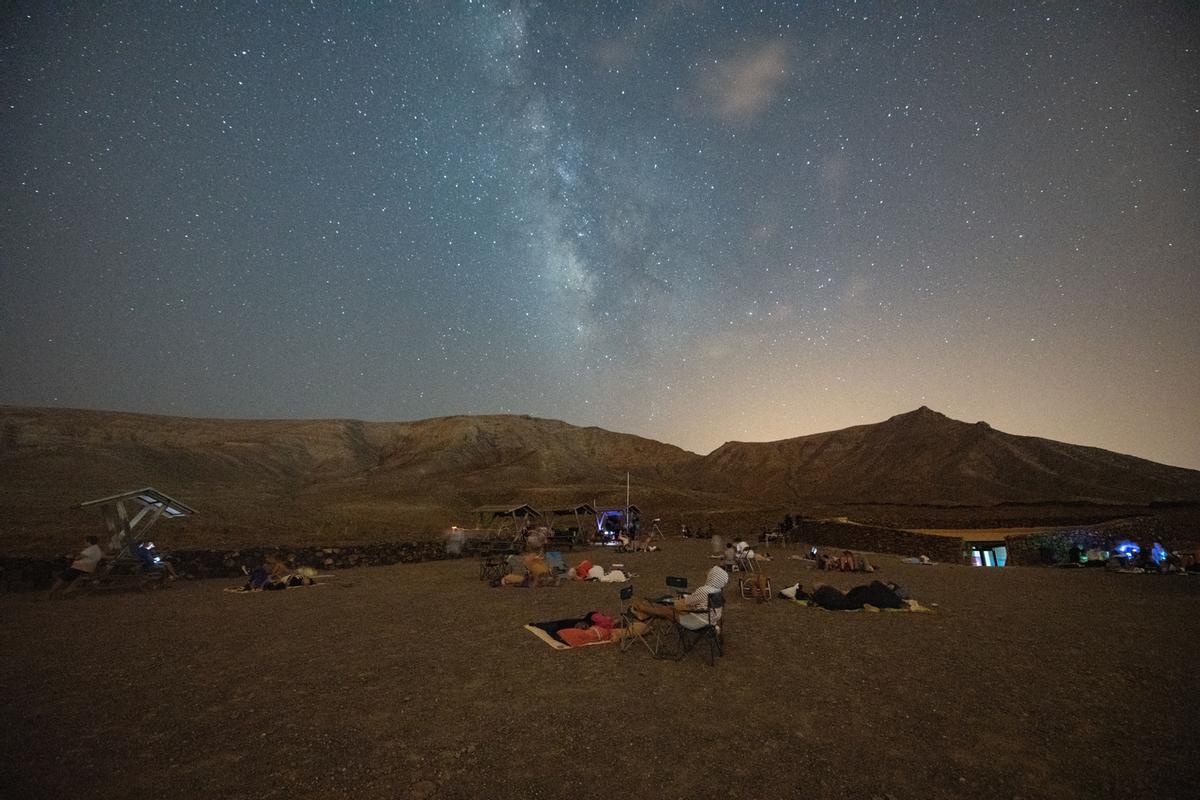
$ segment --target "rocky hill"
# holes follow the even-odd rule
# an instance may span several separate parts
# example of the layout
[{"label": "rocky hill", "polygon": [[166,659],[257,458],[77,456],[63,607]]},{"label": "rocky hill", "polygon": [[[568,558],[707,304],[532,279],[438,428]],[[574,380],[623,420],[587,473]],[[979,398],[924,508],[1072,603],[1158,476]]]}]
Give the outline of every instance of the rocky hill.
[{"label": "rocky hill", "polygon": [[410,422],[217,420],[60,409],[0,408],[0,550],[31,550],[31,541],[69,545],[79,533],[97,528],[97,518],[76,508],[80,501],[150,484],[200,509],[202,514],[186,522],[189,539],[228,545],[283,540],[293,544],[392,538],[470,521],[468,509],[484,504],[529,502],[537,506],[583,502],[621,503],[627,471],[635,488],[635,501],[661,515],[703,511],[730,519],[757,510],[766,519],[782,510],[828,512],[864,504],[991,506],[1006,503],[1073,503],[1143,505],[1156,501],[1200,501],[1200,473],[1097,449],[1002,433],[982,423],[962,423],[925,408],[870,425],[768,443],[727,443],[705,457],[641,437],[524,416],[458,416]]},{"label": "rocky hill", "polygon": [[678,489],[672,479],[681,463],[700,458],[679,448],[635,436],[521,416],[460,416],[410,422],[214,420],[60,409],[2,408],[0,412],[0,550],[25,549],[25,542],[72,531],[67,541],[98,524],[93,514],[77,510],[78,502],[151,484],[204,512],[185,523],[194,534],[232,544],[284,536],[293,543],[394,536],[470,522],[469,508],[494,503],[571,504],[594,501],[620,503],[628,470],[641,499],[681,506],[721,506],[725,501]]},{"label": "rocky hill", "polygon": [[959,422],[926,407],[881,422],[774,442],[757,443],[729,442],[686,468],[694,484],[714,492],[752,495],[765,502],[791,504],[994,505],[1004,503],[1038,504],[1047,503],[1147,504],[1157,501],[1200,500],[1200,472],[1169,466],[1105,450],[1001,432],[984,423]]}]

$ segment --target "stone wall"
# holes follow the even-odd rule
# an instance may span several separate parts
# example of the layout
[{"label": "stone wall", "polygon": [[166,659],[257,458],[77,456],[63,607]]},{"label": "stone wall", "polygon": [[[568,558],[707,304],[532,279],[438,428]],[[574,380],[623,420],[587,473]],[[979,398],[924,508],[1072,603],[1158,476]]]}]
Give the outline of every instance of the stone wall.
[{"label": "stone wall", "polygon": [[925,555],[934,561],[959,564],[963,561],[963,539],[956,537],[946,537],[831,520],[801,519],[795,532],[789,536],[805,544],[826,547],[913,556]]},{"label": "stone wall", "polygon": [[[235,550],[175,550],[168,555],[178,574],[192,578],[239,578],[243,576],[242,568],[252,569],[272,555],[292,567],[313,567],[322,571],[335,569],[448,559],[445,542],[439,540],[382,543],[337,547],[260,547]],[[0,557],[0,591],[27,591],[47,589],[55,576],[69,565],[71,558]]]},{"label": "stone wall", "polygon": [[1198,542],[1194,530],[1188,527],[1172,525],[1154,517],[1140,516],[1103,524],[1005,537],[1009,565],[1031,565],[1061,563],[1067,561],[1069,550],[1076,545],[1085,550],[1094,548],[1111,551],[1119,541],[1128,540],[1136,542],[1146,553],[1157,541],[1168,550],[1194,550]]}]

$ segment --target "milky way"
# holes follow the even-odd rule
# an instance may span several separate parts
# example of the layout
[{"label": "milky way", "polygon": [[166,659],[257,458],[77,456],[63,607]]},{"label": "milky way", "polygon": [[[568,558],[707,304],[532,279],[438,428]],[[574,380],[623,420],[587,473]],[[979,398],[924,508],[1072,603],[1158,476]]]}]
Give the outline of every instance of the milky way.
[{"label": "milky way", "polygon": [[458,413],[527,413],[650,436],[703,452],[728,439],[773,439],[879,420],[923,404],[966,420],[1200,468],[1200,287],[1197,141],[1200,124],[1199,25],[1195,5],[1141,2],[1028,5],[813,3],[123,3],[10,4],[0,50],[0,402],[217,416],[409,419]]}]

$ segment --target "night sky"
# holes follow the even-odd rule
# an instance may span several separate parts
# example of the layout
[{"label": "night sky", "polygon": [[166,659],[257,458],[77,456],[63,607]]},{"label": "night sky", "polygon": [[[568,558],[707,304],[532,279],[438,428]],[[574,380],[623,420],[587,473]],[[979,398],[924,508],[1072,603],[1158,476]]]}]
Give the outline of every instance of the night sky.
[{"label": "night sky", "polygon": [[1195,3],[968,4],[663,2],[13,3],[0,12],[0,402],[222,417],[327,417],[399,420],[463,413],[526,413],[649,436],[703,453],[725,441],[778,439],[882,419],[924,404],[960,419],[1200,468],[1200,11]]}]

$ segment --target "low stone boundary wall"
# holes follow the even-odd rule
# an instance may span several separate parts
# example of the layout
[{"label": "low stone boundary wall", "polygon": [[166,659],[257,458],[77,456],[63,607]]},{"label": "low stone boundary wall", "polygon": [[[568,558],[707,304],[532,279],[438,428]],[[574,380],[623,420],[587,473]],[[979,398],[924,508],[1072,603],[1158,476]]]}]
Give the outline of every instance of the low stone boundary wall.
[{"label": "low stone boundary wall", "polygon": [[8,592],[15,591],[31,591],[49,589],[55,576],[59,575],[70,563],[72,559],[65,557],[49,558],[17,557],[0,557],[0,591]]},{"label": "low stone boundary wall", "polygon": [[788,536],[803,543],[817,546],[910,556],[926,555],[933,561],[958,564],[962,563],[964,543],[962,538],[931,535],[902,530],[828,520],[800,519],[796,529]]},{"label": "low stone boundary wall", "polygon": [[1154,517],[1145,516],[1124,519],[1102,524],[1005,537],[1009,565],[1040,565],[1066,562],[1071,548],[1077,546],[1086,551],[1093,548],[1111,551],[1115,545],[1124,540],[1134,541],[1146,553],[1157,541],[1168,550],[1193,550],[1197,545],[1197,535],[1188,529],[1174,527]]},{"label": "low stone boundary wall", "polygon": [[[312,567],[323,570],[440,560],[448,558],[445,542],[438,540],[371,544],[337,547],[258,547],[235,550],[176,550],[169,553],[170,560],[179,575],[194,578],[242,577],[242,568],[251,569],[259,565],[269,556],[276,557],[291,567]],[[30,591],[48,589],[54,577],[69,565],[71,558],[0,557],[0,591]]]}]

